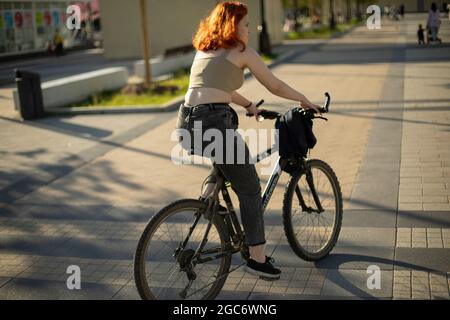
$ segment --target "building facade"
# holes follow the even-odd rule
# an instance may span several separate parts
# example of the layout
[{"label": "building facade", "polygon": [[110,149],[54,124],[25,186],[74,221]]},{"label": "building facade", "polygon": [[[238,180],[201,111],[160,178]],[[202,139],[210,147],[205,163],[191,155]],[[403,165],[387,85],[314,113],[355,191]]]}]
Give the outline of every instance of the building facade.
[{"label": "building facade", "polygon": [[8,1],[0,0],[0,56],[12,55],[46,50],[54,35],[57,28],[64,39],[65,48],[78,44],[80,32],[69,31],[66,26],[67,10],[68,6],[74,4],[79,5],[82,13],[81,20],[85,22],[90,19],[90,13],[99,11],[98,0],[73,1],[61,0],[42,1],[36,0],[10,0]]},{"label": "building facade", "polygon": [[434,0],[380,0],[376,3],[386,6],[394,6],[398,9],[402,3],[405,7],[405,12],[428,12],[433,2],[437,5],[438,9],[442,12],[446,5],[450,1]]},{"label": "building facade", "polygon": [[[152,57],[162,55],[168,50],[179,47],[191,46],[192,38],[200,22],[214,7],[218,1],[214,0],[147,0],[147,10],[150,52]],[[111,59],[142,58],[140,14],[139,0],[100,0],[102,23],[103,40],[106,57]],[[267,25],[272,44],[280,44],[283,39],[282,29],[283,23],[283,9],[281,0],[264,0]],[[258,50],[258,27],[261,23],[261,11],[260,0],[248,0],[242,2],[248,4],[250,12],[249,16],[251,26],[250,45]]]}]

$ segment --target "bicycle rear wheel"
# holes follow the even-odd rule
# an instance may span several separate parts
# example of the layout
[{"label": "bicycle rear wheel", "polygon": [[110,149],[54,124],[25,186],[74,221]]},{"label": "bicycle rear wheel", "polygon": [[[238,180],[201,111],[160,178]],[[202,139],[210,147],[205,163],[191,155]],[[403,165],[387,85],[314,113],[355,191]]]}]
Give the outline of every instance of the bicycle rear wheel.
[{"label": "bicycle rear wheel", "polygon": [[308,261],[315,261],[323,258],[328,255],[333,248],[339,236],[342,222],[343,212],[342,196],[340,186],[337,178],[334,172],[330,166],[321,160],[309,160],[308,165],[311,169],[311,173],[314,189],[315,187],[323,212],[320,211],[314,198],[306,178],[306,172],[302,171],[297,173],[290,178],[284,195],[283,212],[283,219],[285,232],[288,242],[295,253],[301,258]]},{"label": "bicycle rear wheel", "polygon": [[[185,240],[199,212],[206,209],[206,204],[198,200],[188,200],[178,201],[165,207],[150,220],[139,241],[136,251],[134,261],[135,282],[141,298],[147,300],[167,300],[190,299],[194,300],[213,299],[217,296],[226,281],[231,261],[231,255],[226,255],[219,258],[192,266],[192,258],[203,238],[209,221],[201,214],[183,250],[177,250]],[[217,215],[208,234],[208,241],[202,251],[206,254],[202,258],[208,257],[207,252],[220,251],[225,251],[229,238],[227,230],[221,218]],[[191,286],[186,290],[187,285],[191,282]]]}]

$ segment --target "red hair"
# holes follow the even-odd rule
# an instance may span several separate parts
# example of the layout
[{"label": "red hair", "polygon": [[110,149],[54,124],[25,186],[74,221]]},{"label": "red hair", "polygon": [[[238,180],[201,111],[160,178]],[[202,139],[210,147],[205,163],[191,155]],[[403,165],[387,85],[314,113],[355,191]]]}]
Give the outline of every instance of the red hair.
[{"label": "red hair", "polygon": [[248,7],[244,4],[236,1],[234,2],[226,2],[218,4],[206,18],[202,20],[196,33],[193,39],[193,45],[196,49],[201,51],[216,50],[222,48],[229,48],[234,47],[239,43],[243,45],[243,52],[247,45],[238,37],[238,25],[242,18],[246,16],[248,12]]}]

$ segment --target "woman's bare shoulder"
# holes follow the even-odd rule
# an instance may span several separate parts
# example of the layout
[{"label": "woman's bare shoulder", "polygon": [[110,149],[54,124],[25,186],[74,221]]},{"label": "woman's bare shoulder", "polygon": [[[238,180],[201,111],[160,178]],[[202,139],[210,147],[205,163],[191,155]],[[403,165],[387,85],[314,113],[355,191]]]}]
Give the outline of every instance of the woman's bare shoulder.
[{"label": "woman's bare shoulder", "polygon": [[255,58],[256,51],[251,47],[247,45],[245,48],[240,44],[239,45],[230,49],[230,53],[228,56],[228,58],[241,66],[245,66],[249,63],[248,62]]},{"label": "woman's bare shoulder", "polygon": [[243,55],[245,55],[254,54],[255,50],[251,47],[252,46],[246,45],[244,49],[244,46],[241,44],[239,44],[237,45],[231,49],[232,53]]}]

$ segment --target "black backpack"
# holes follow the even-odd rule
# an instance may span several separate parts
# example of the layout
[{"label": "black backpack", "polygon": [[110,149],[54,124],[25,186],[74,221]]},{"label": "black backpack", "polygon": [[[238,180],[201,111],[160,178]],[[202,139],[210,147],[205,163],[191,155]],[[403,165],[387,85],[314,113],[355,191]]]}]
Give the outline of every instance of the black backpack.
[{"label": "black backpack", "polygon": [[290,110],[276,121],[275,128],[278,129],[279,139],[279,156],[285,159],[293,159],[291,158],[299,159],[307,156],[307,152],[315,146],[317,142],[312,130],[313,122],[310,115],[302,109],[297,107]]}]

